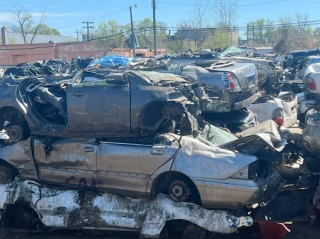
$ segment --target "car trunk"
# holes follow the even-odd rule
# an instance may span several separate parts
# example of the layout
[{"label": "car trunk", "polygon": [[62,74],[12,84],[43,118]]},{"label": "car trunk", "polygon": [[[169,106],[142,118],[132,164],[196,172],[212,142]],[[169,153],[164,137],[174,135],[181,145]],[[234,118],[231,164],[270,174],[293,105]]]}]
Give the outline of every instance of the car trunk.
[{"label": "car trunk", "polygon": [[228,66],[219,68],[211,69],[210,70],[210,71],[223,72],[228,72],[233,73],[236,77],[238,81],[243,92],[251,91],[255,89],[257,86],[258,81],[257,78],[257,73],[256,69],[254,65],[249,63],[235,63],[235,64]]}]

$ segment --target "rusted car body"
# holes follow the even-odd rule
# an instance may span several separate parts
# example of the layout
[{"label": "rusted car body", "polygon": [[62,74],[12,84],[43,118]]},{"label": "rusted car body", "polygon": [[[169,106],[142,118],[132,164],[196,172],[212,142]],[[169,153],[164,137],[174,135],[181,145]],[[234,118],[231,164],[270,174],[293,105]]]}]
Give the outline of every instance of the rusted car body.
[{"label": "rusted car body", "polygon": [[[191,203],[177,202],[171,200],[166,196],[161,194],[153,200],[136,199],[132,198],[119,196],[114,194],[80,190],[51,188],[31,181],[19,181],[6,185],[0,185],[0,215],[4,210],[4,221],[6,218],[6,214],[10,214],[10,207],[17,206],[21,209],[20,213],[31,216],[39,225],[47,228],[58,229],[116,230],[136,232],[140,232],[140,238],[159,238],[160,235],[166,224],[177,220],[184,221],[185,223],[198,226],[204,230],[213,233],[228,234],[233,233],[240,227],[244,227],[251,226],[253,222],[251,217],[238,217],[221,210],[207,210],[200,206]],[[30,211],[23,211],[24,205],[33,209]],[[31,219],[25,223],[31,223]]]},{"label": "rusted car body", "polygon": [[[52,142],[39,139],[30,139],[6,146],[1,148],[0,154],[1,162],[9,168],[11,172],[17,170],[23,179],[32,179],[57,185],[95,189],[129,196],[144,197],[154,196],[162,192],[169,194],[172,198],[178,201],[192,201],[200,204],[207,208],[224,208],[248,206],[257,203],[270,200],[281,186],[281,175],[268,164],[260,167],[260,162],[257,157],[236,151],[229,145],[226,150],[206,141],[202,142],[195,138],[168,133],[152,138],[133,143],[117,139],[118,141],[99,142],[82,139],[63,139]],[[252,140],[262,139],[258,134],[255,138],[251,136],[248,144],[252,144]],[[265,144],[259,148],[265,150],[269,145]],[[246,136],[238,140],[244,144]]]},{"label": "rusted car body", "polygon": [[134,71],[113,71],[109,69],[94,69],[90,71],[80,71],[74,75],[72,79],[62,80],[58,77],[56,81],[54,77],[46,78],[21,78],[16,79],[12,77],[6,78],[0,85],[0,123],[1,129],[5,128],[14,142],[26,138],[30,135],[40,135],[52,137],[122,137],[131,137],[151,135],[157,132],[171,132],[179,129],[182,133],[189,134],[197,130],[197,122],[192,115],[198,112],[196,100],[190,83],[181,77],[172,75],[155,73],[150,77]]}]

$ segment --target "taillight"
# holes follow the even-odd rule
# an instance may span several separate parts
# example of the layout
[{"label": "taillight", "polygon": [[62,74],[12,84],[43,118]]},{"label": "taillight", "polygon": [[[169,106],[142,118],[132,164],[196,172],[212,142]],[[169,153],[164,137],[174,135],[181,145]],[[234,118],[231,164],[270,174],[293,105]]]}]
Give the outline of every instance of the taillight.
[{"label": "taillight", "polygon": [[281,127],[282,126],[284,121],[283,120],[282,118],[273,118],[273,121],[279,126],[277,127]]},{"label": "taillight", "polygon": [[309,81],[308,86],[309,90],[315,91],[317,88],[317,87],[316,83],[314,79],[309,79]]},{"label": "taillight", "polygon": [[231,92],[237,92],[241,91],[241,88],[237,79],[233,73],[224,73],[223,76],[224,84],[226,89]]}]

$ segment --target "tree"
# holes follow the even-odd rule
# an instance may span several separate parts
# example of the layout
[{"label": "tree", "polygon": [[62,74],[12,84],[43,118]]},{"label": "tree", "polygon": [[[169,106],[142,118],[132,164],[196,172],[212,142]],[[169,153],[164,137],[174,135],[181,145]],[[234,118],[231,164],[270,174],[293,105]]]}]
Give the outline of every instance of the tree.
[{"label": "tree", "polygon": [[208,25],[209,16],[210,10],[210,5],[211,1],[209,0],[193,0],[192,3],[192,8],[189,13],[190,13],[191,18],[191,22],[192,26],[198,28],[207,27]]},{"label": "tree", "polygon": [[43,9],[40,13],[40,15],[39,20],[37,24],[35,24],[34,17],[31,12],[30,12],[25,8],[23,6],[17,5],[19,6],[14,7],[10,10],[13,18],[13,20],[17,22],[17,24],[10,27],[13,32],[19,33],[21,34],[23,38],[24,44],[27,44],[28,39],[27,36],[30,35],[30,43],[33,43],[33,41],[35,37],[38,33],[44,23],[46,18],[45,9]]},{"label": "tree", "polygon": [[[59,35],[60,37],[61,33],[56,29],[52,28],[45,24],[42,24],[37,33],[37,34],[52,35]],[[32,28],[31,31],[32,32],[34,32],[36,27],[38,26],[36,26]]]},{"label": "tree", "polygon": [[221,28],[230,28],[235,25],[238,15],[238,1],[236,0],[214,0],[214,4],[212,9],[212,13],[211,15],[215,23],[216,27]]}]

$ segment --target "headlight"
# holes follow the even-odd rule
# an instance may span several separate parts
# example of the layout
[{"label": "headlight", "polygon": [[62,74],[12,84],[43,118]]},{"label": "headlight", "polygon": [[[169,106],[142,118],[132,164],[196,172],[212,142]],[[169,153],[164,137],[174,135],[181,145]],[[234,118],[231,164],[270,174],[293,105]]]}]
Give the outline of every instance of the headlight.
[{"label": "headlight", "polygon": [[232,175],[230,178],[237,179],[241,179],[248,180],[249,178],[249,174],[248,176],[249,171],[249,167],[248,166],[244,168]]},{"label": "headlight", "polygon": [[290,54],[289,53],[288,58],[293,58],[293,56],[294,55]]}]

